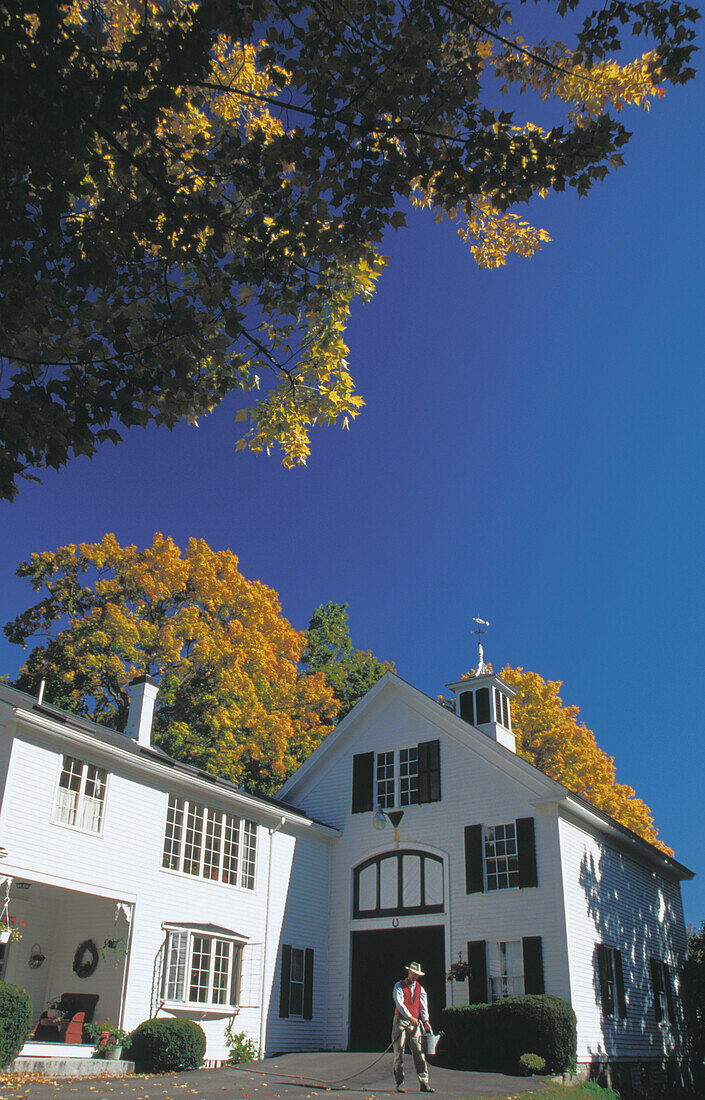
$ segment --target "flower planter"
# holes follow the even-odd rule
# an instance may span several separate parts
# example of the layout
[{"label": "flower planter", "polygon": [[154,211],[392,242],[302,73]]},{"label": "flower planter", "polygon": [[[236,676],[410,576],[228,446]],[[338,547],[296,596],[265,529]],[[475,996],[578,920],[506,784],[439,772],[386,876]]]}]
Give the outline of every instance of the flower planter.
[{"label": "flower planter", "polygon": [[105,1051],[105,1060],[118,1061],[122,1060],[123,1054],[123,1046],[114,1046]]},{"label": "flower planter", "polygon": [[11,930],[0,930],[0,944],[5,944],[9,942],[11,937]]}]

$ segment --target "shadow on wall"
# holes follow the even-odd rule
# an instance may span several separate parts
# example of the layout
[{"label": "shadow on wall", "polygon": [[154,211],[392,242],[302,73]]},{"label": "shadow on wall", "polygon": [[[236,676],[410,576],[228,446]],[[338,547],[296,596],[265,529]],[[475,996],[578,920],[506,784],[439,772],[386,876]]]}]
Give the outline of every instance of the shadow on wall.
[{"label": "shadow on wall", "polygon": [[[595,1069],[608,1061],[632,1061],[670,1058],[683,1053],[683,1019],[680,1001],[680,978],[686,945],[678,890],[669,891],[654,876],[623,853],[607,849],[602,851],[597,863],[593,854],[585,852],[581,861],[579,883],[585,895],[588,913],[600,942],[592,948],[592,984],[601,1015],[602,1043],[588,1049]],[[652,974],[652,959],[664,961],[673,980],[675,1024],[657,1021]]]}]

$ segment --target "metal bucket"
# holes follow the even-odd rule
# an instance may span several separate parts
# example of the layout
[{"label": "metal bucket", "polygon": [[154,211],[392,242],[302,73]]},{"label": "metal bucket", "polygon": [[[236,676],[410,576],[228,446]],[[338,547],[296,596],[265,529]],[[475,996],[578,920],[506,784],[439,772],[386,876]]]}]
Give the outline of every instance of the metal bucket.
[{"label": "metal bucket", "polygon": [[434,1034],[430,1032],[425,1032],[423,1036],[423,1051],[426,1056],[430,1056],[435,1054],[438,1043],[441,1037],[440,1033],[438,1034]]}]

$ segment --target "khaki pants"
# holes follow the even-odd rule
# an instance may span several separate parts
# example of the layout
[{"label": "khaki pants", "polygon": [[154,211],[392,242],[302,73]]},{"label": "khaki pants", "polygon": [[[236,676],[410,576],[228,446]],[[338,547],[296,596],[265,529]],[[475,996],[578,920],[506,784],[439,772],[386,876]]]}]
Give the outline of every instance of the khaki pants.
[{"label": "khaki pants", "polygon": [[413,1058],[420,1085],[428,1085],[428,1067],[422,1049],[422,1039],[423,1031],[420,1023],[404,1022],[400,1016],[395,1015],[392,1030],[392,1039],[394,1060],[393,1065],[395,1081],[397,1086],[401,1085],[404,1079],[403,1057],[405,1044],[410,1048]]}]

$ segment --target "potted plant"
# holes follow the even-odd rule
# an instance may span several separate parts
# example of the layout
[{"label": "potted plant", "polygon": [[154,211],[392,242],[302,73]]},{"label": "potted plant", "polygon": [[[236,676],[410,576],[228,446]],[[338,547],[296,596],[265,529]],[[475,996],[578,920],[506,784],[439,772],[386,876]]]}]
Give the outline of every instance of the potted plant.
[{"label": "potted plant", "polygon": [[18,921],[12,917],[5,917],[0,920],[0,944],[6,944],[13,941],[20,941],[22,934],[20,929],[25,926],[25,921]]},{"label": "potted plant", "polygon": [[459,960],[456,962],[451,964],[446,980],[449,982],[458,981],[466,981],[470,973],[470,968],[468,963],[459,956]]},{"label": "potted plant", "polygon": [[84,1035],[95,1044],[96,1057],[101,1057],[111,1060],[120,1060],[129,1048],[131,1041],[130,1034],[107,1019],[103,1021],[84,1025]]}]

